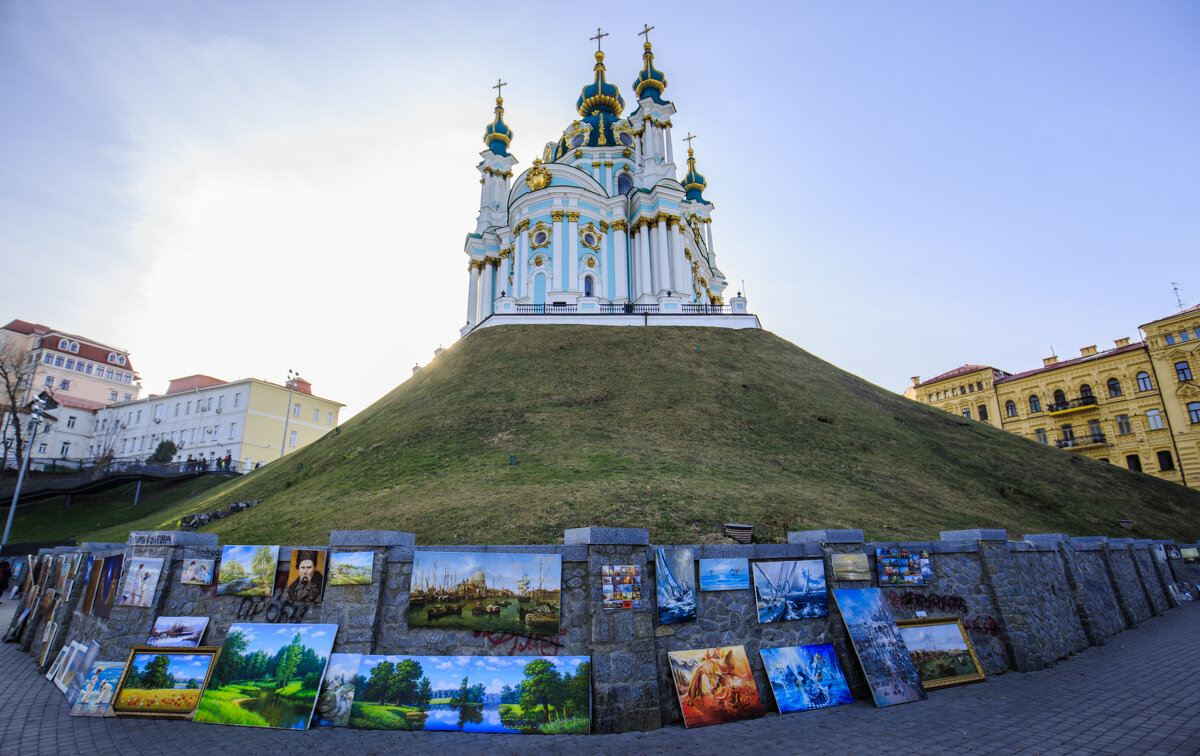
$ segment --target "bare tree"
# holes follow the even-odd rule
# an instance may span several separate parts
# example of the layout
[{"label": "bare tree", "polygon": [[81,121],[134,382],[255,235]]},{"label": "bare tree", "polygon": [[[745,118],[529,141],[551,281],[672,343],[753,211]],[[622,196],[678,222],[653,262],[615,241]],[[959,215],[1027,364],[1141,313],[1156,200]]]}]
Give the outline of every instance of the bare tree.
[{"label": "bare tree", "polygon": [[32,383],[37,367],[31,352],[10,341],[6,341],[0,348],[0,410],[3,414],[3,436],[4,458],[2,465],[6,467],[10,452],[18,464],[24,452],[24,431],[21,420],[21,414],[29,414],[22,408],[31,398]]}]

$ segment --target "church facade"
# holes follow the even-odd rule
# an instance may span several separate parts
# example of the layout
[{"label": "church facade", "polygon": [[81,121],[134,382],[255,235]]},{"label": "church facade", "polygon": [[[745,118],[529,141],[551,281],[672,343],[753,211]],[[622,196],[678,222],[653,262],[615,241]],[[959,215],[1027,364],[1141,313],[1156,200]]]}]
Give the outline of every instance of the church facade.
[{"label": "church facade", "polygon": [[484,325],[512,322],[574,322],[577,315],[608,315],[608,322],[655,317],[662,323],[760,327],[757,318],[746,311],[745,299],[739,295],[725,302],[727,279],[716,264],[711,224],[712,204],[703,195],[708,183],[697,170],[693,149],[689,148],[686,173],[678,179],[671,134],[675,106],[665,98],[666,76],[655,68],[650,41],[645,41],[642,68],[632,86],[637,107],[624,117],[626,103],[617,86],[607,81],[603,51],[595,52],[593,82],[583,87],[575,106],[579,116],[514,180],[513,130],[504,122],[503,98],[497,95],[493,121],[486,128],[481,163],[481,203],[475,230],[467,235],[468,279],[467,319],[462,335]]}]

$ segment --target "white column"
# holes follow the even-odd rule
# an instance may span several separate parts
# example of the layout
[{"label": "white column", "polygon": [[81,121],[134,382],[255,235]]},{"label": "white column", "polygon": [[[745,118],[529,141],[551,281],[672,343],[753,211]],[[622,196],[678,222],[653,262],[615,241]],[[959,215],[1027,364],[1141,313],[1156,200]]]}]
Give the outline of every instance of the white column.
[{"label": "white column", "polygon": [[668,236],[666,221],[661,221],[653,228],[654,234],[652,248],[654,264],[654,288],[652,293],[656,295],[662,290],[670,288],[670,278],[667,240]]},{"label": "white column", "polygon": [[670,289],[675,292],[680,292],[684,290],[684,280],[680,273],[680,262],[683,258],[679,243],[679,229],[678,225],[667,224],[667,234],[668,266],[670,273]]},{"label": "white column", "polygon": [[478,319],[482,320],[484,313],[484,282],[483,267],[481,263],[476,278],[476,311]]},{"label": "white column", "polygon": [[562,287],[559,282],[564,279],[563,267],[564,269],[563,237],[565,233],[565,222],[559,223],[557,228],[553,227],[558,221],[564,221],[564,211],[552,211],[552,275],[548,288],[548,292]]},{"label": "white column", "polygon": [[526,261],[528,257],[528,250],[527,246],[528,230],[522,230],[518,235],[515,256],[513,262],[515,297],[519,300],[524,294],[526,266]]},{"label": "white column", "polygon": [[638,230],[638,278],[636,295],[651,293],[652,285],[650,258],[650,246],[649,242],[650,230],[648,226],[643,225]]},{"label": "white column", "polygon": [[483,311],[486,317],[494,313],[494,304],[495,298],[498,294],[497,287],[497,281],[498,263],[492,262],[487,265],[487,273],[485,277],[485,287],[484,296],[486,301]]},{"label": "white column", "polygon": [[564,278],[564,290],[572,290],[577,283],[579,237],[577,233],[579,212],[571,212],[566,215],[566,238],[565,243],[567,263],[566,268],[566,274]]},{"label": "white column", "polygon": [[715,250],[713,245],[711,220],[705,220],[706,231],[706,235],[708,251],[710,256],[710,261],[715,259]]},{"label": "white column", "polygon": [[615,286],[612,298],[617,299],[629,297],[628,282],[628,270],[627,266],[628,258],[628,248],[626,238],[626,231],[622,228],[613,228],[614,256],[614,268]]},{"label": "white column", "polygon": [[468,301],[467,322],[472,325],[476,324],[478,295],[479,270],[472,262],[469,266],[469,292]]},{"label": "white column", "polygon": [[672,164],[674,164],[673,151],[673,146],[671,138],[671,129],[669,126],[665,128],[665,138],[667,161]]}]

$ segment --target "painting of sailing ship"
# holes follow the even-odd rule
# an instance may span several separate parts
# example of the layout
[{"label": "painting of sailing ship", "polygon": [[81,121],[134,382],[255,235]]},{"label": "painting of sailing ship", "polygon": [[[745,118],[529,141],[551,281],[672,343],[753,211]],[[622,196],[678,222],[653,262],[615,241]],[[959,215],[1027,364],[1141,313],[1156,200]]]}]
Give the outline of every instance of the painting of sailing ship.
[{"label": "painting of sailing ship", "polygon": [[760,651],[779,711],[783,713],[821,708],[850,703],[854,700],[832,646],[827,644],[768,649],[763,647]]},{"label": "painting of sailing ship", "polygon": [[927,698],[908,650],[879,588],[864,589],[834,589],[833,594],[877,707],[883,707]]},{"label": "painting of sailing ship", "polygon": [[482,631],[497,631],[521,634],[555,634],[559,633],[561,604],[561,554],[478,553],[466,552],[419,552],[415,554],[409,598],[408,627],[458,628]]},{"label": "painting of sailing ship", "polygon": [[150,646],[174,646],[178,647],[199,646],[205,630],[209,622],[209,617],[179,617],[159,616],[155,622],[146,644]]},{"label": "painting of sailing ship", "polygon": [[697,605],[694,561],[694,552],[691,548],[669,549],[659,548],[656,552],[656,586],[658,610],[658,620],[660,624],[673,624],[696,620],[696,611]]},{"label": "painting of sailing ship", "polygon": [[869,581],[872,576],[867,555],[862,553],[855,554],[833,554],[830,558],[833,574],[835,580],[857,581]]},{"label": "painting of sailing ship", "polygon": [[672,676],[686,727],[690,728],[760,717],[765,713],[744,647],[740,646],[710,648],[667,652]]},{"label": "painting of sailing ship", "polygon": [[716,591],[746,589],[750,589],[750,577],[748,560],[744,558],[710,558],[699,560],[700,586],[700,591]]},{"label": "painting of sailing ship", "polygon": [[823,561],[819,559],[775,562],[757,562],[753,563],[755,593],[759,623],[765,623],[813,618],[827,616],[829,612]]},{"label": "painting of sailing ship", "polygon": [[954,616],[948,617],[910,619],[897,622],[899,630],[919,675],[924,688],[931,689],[984,680],[985,674],[960,618]]}]

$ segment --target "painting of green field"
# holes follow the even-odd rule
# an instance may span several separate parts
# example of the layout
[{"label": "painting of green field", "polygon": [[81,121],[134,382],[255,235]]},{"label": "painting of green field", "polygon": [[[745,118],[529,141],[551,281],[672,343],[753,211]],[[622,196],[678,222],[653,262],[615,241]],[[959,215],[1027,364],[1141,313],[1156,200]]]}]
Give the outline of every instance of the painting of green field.
[{"label": "painting of green field", "polygon": [[277,565],[279,546],[228,545],[223,547],[216,592],[220,595],[253,596],[269,597],[273,589]]},{"label": "painting of green field", "polygon": [[195,709],[212,669],[214,660],[221,651],[217,647],[167,648],[155,648],[148,646],[135,646],[126,665],[126,669],[111,706],[118,716],[135,716],[184,717]]},{"label": "painting of green field", "polygon": [[334,552],[330,555],[328,571],[329,577],[328,585],[363,585],[372,583],[373,560],[374,554],[370,551],[358,551],[356,552]]}]

